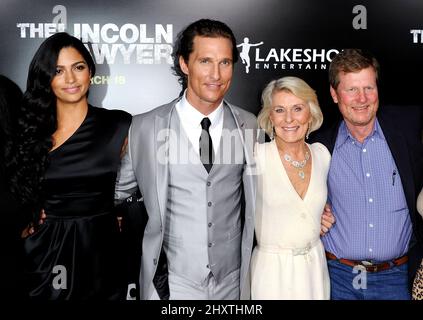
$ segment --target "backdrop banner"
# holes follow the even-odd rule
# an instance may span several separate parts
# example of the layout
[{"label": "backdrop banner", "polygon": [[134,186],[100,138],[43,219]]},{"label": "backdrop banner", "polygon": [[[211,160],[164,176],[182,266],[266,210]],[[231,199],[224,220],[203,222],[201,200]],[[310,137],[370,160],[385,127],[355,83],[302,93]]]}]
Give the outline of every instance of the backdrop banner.
[{"label": "backdrop banner", "polygon": [[89,49],[97,63],[98,71],[92,82],[90,103],[110,109],[122,109],[134,114],[142,113],[171,100],[179,94],[180,88],[176,78],[172,73],[172,47],[178,32],[191,22],[201,18],[211,18],[226,22],[234,30],[241,58],[236,65],[231,89],[227,97],[229,101],[255,113],[260,109],[260,92],[270,80],[288,75],[299,76],[308,82],[317,92],[327,125],[339,113],[330,98],[327,76],[329,64],[334,55],[344,48],[358,47],[371,51],[381,63],[380,95],[382,103],[409,104],[422,104],[421,85],[421,76],[423,69],[423,0],[373,0],[369,1],[331,0],[314,1],[310,0],[215,0],[211,1],[199,0],[90,0],[57,1],[53,0],[0,0],[0,27],[1,33],[0,72],[15,81],[24,89],[29,63],[40,43],[53,33],[64,30],[82,39]]}]

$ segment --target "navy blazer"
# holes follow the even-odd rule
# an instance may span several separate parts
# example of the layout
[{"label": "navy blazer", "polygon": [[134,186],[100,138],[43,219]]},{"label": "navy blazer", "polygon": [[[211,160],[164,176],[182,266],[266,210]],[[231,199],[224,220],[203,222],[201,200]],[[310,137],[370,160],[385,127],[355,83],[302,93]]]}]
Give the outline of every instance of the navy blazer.
[{"label": "navy blazer", "polygon": [[[423,254],[423,220],[417,211],[416,204],[418,195],[422,187],[423,181],[423,148],[422,141],[423,115],[423,107],[417,106],[380,106],[377,115],[378,121],[382,129],[399,172],[403,186],[406,199],[413,228],[413,234],[409,246],[409,282],[411,286],[417,268],[420,264]],[[310,142],[320,142],[325,145],[332,155],[335,144],[339,128],[341,121],[325,129],[318,131],[310,137]]]}]

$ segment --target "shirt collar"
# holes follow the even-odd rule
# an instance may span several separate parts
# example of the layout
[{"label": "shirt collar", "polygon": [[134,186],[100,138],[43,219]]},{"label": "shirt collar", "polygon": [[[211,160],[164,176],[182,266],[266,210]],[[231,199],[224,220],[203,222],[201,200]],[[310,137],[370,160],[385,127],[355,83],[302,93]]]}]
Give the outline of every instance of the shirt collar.
[{"label": "shirt collar", "polygon": [[196,127],[201,127],[201,122],[203,118],[208,117],[211,122],[211,128],[214,128],[223,118],[223,100],[217,108],[211,113],[206,116],[200,112],[194,107],[189,103],[186,97],[186,89],[180,102],[180,109],[179,107],[180,116],[185,119],[190,119],[186,123],[191,126]]},{"label": "shirt collar", "polygon": [[[348,142],[355,142],[355,143],[360,145],[362,143],[360,143],[353,137],[348,128],[346,125],[345,121],[343,120],[339,128],[337,137],[335,145],[335,148],[339,148]],[[371,138],[378,138],[384,140],[385,140],[382,130],[378,121],[376,117],[376,119],[374,125],[374,127],[370,135],[365,139],[364,144]]]}]

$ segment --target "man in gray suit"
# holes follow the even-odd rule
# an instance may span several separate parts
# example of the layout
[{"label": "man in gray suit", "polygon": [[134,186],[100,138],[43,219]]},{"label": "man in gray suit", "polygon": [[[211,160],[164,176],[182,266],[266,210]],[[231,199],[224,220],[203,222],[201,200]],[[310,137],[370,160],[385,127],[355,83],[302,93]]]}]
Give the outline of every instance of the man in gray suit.
[{"label": "man in gray suit", "polygon": [[224,97],[230,86],[234,65],[238,58],[235,36],[227,25],[218,21],[203,19],[191,24],[179,34],[174,49],[174,70],[185,90],[181,96],[170,103],[143,114],[134,117],[129,135],[127,153],[123,160],[116,190],[117,200],[122,200],[131,195],[138,186],[143,196],[148,215],[142,246],[141,270],[139,278],[141,299],[236,299],[249,297],[248,271],[253,243],[254,227],[254,162],[252,154],[256,131],[256,119],[254,115],[225,101]]}]

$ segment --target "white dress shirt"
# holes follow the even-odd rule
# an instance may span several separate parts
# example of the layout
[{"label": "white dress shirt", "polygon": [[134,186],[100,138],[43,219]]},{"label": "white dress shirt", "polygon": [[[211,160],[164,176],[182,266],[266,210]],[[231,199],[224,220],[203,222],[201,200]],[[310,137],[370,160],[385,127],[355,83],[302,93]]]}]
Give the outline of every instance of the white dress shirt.
[{"label": "white dress shirt", "polygon": [[186,98],[186,91],[182,98],[175,106],[180,120],[181,126],[184,130],[196,153],[199,154],[199,140],[201,133],[201,120],[206,117],[212,122],[209,130],[213,145],[214,153],[216,154],[220,143],[223,126],[223,100],[220,104],[213,112],[206,116],[200,112],[190,104]]}]

